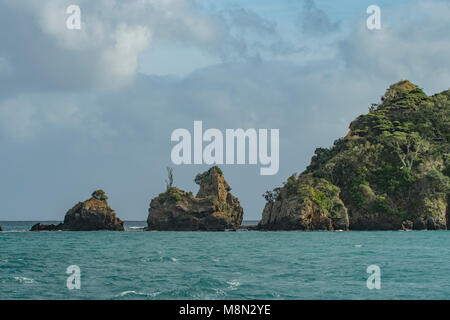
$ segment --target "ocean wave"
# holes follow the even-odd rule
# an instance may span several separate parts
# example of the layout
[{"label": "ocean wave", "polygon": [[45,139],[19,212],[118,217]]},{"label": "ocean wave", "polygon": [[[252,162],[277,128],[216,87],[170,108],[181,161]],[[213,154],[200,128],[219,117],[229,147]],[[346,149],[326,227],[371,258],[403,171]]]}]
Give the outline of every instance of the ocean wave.
[{"label": "ocean wave", "polygon": [[226,282],[229,286],[228,288],[234,290],[242,284],[239,281],[235,280],[231,280]]},{"label": "ocean wave", "polygon": [[25,277],[20,277],[16,276],[15,278],[14,276],[14,280],[15,280],[21,283],[28,284],[34,283],[34,279],[29,278]]},{"label": "ocean wave", "polygon": [[134,291],[135,290],[131,290],[127,291],[124,291],[114,297],[117,298],[150,298],[158,296],[161,293],[159,292],[149,293]]}]

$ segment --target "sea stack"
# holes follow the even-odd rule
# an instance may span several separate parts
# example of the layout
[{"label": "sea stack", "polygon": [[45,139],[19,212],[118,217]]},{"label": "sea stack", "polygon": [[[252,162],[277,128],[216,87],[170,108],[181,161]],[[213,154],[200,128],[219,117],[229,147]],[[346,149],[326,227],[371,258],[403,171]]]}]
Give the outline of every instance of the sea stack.
[{"label": "sea stack", "polygon": [[147,230],[198,231],[216,231],[235,230],[239,228],[242,222],[243,216],[243,210],[237,198],[232,195],[230,191],[231,189],[223,176],[221,169],[215,166],[203,173],[196,176],[195,182],[201,186],[196,196],[189,192],[184,191],[172,186],[171,172],[169,172],[170,183],[168,183],[166,192],[162,193],[151,201],[149,210]]},{"label": "sea stack", "polygon": [[107,200],[108,198],[103,190],[97,190],[92,193],[91,198],[83,202],[78,203],[66,213],[65,218],[63,223],[56,225],[45,225],[37,224],[32,227],[31,231],[56,231],[60,230],[69,231],[96,231],[101,230],[120,231],[124,231],[123,222],[116,215],[115,211],[108,205]]},{"label": "sea stack", "polygon": [[406,80],[390,85],[379,104],[374,104],[369,108],[369,112],[356,118],[350,125],[348,134],[344,137],[336,140],[331,148],[318,148],[305,171],[299,175],[293,175],[281,187],[265,193],[266,203],[258,229],[273,230],[412,230],[441,230],[450,229],[450,120],[450,89],[431,96],[426,95],[419,87]]}]

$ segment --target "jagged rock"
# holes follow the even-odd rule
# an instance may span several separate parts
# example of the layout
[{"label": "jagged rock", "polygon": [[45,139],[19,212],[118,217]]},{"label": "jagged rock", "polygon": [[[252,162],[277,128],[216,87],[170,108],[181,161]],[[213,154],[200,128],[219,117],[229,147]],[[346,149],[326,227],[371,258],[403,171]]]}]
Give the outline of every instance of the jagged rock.
[{"label": "jagged rock", "polygon": [[197,175],[195,181],[201,186],[195,198],[191,192],[186,192],[174,187],[169,186],[166,192],[153,199],[150,204],[148,219],[148,226],[146,230],[159,230],[192,231],[200,230],[209,231],[222,231],[227,229],[231,229],[235,230],[239,228],[242,222],[243,214],[243,210],[238,200],[230,192],[231,189],[223,177],[221,170],[217,167],[213,167],[202,174]]},{"label": "jagged rock", "polygon": [[1,225],[0,228],[0,232],[2,232],[3,231]]},{"label": "jagged rock", "polygon": [[286,184],[274,194],[266,195],[267,202],[262,215],[262,219],[258,225],[258,229],[263,230],[347,230],[349,225],[347,210],[339,197],[339,188],[333,186],[327,181],[323,179],[317,179],[310,176],[303,176],[298,178],[294,175],[288,179]]},{"label": "jagged rock", "polygon": [[403,221],[402,226],[402,230],[412,230],[414,225],[412,221],[406,220],[407,221]]},{"label": "jagged rock", "polygon": [[115,211],[110,208],[107,202],[106,194],[101,190],[97,190],[92,193],[92,198],[83,202],[78,203],[66,213],[64,222],[57,225],[52,224],[48,225],[37,223],[31,229],[31,231],[56,231],[60,230],[69,231],[92,231],[101,230],[124,231],[123,222],[116,215]]},{"label": "jagged rock", "polygon": [[56,225],[54,224],[44,224],[38,223],[34,225],[33,225],[30,231],[55,231],[62,230],[63,226],[63,224],[61,223]]},{"label": "jagged rock", "polygon": [[86,231],[101,230],[124,231],[123,222],[116,215],[115,211],[110,208],[106,200],[102,200],[92,197],[92,198],[83,202],[80,202],[67,212],[64,220],[63,229],[73,231]]}]

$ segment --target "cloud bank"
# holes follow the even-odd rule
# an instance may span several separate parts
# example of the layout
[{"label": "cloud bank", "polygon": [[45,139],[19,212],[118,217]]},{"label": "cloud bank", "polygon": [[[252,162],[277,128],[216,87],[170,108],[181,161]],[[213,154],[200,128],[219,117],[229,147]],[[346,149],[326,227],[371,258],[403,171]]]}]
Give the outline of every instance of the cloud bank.
[{"label": "cloud bank", "polygon": [[[303,22],[292,21],[293,30],[316,36],[314,48],[294,41],[296,35],[283,36],[276,22],[261,16],[249,8],[233,8],[227,11],[205,9],[192,1],[77,1],[83,9],[83,25],[80,33],[70,33],[59,25],[64,24],[66,2],[43,1],[39,2],[2,0],[0,4],[0,106],[0,134],[2,161],[0,192],[4,209],[0,219],[60,219],[73,202],[87,198],[93,189],[101,187],[108,192],[112,207],[125,219],[145,220],[150,199],[164,190],[165,166],[170,164],[170,133],[177,128],[192,128],[193,120],[202,120],[205,128],[280,128],[280,171],[276,176],[260,177],[257,166],[222,166],[225,176],[243,205],[246,219],[259,219],[264,202],[262,192],[281,184],[291,173],[303,171],[317,147],[331,146],[333,140],[346,134],[348,124],[381,96],[388,85],[401,79],[408,79],[423,87],[428,94],[448,89],[450,81],[450,33],[450,7],[446,1],[418,1],[411,5],[383,9],[383,30],[367,30],[363,14],[355,15],[351,31],[332,43],[328,39],[323,41],[334,54],[321,56],[314,53],[321,38],[318,33],[341,32],[335,19],[308,0],[295,16]],[[139,60],[142,53],[166,42],[195,47],[218,57],[221,63],[197,70],[185,77],[166,77],[139,74]],[[194,175],[207,167],[175,166],[175,185],[195,191]],[[300,30],[295,27],[298,23],[305,26]],[[25,193],[28,201],[20,201]]]}]

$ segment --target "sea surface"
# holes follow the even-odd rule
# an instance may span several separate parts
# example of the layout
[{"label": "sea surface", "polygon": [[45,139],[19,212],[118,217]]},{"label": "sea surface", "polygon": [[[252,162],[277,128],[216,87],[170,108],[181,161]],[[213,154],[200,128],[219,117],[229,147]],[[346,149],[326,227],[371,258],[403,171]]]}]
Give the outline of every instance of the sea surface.
[{"label": "sea surface", "polygon": [[[0,222],[5,232],[0,232],[0,299],[450,299],[450,231],[332,232],[266,232],[248,231],[226,232],[145,232],[133,228],[145,226],[145,222],[126,222],[126,232],[26,232],[34,222]],[[381,271],[381,288],[369,290],[366,283],[369,276],[366,268],[371,265],[377,265]],[[66,268],[74,264],[80,268],[80,289],[68,290]]]}]

